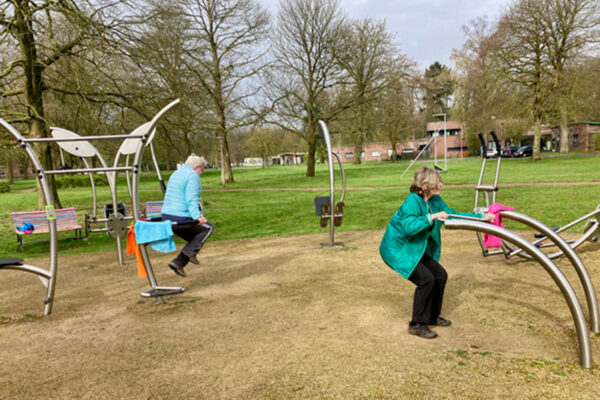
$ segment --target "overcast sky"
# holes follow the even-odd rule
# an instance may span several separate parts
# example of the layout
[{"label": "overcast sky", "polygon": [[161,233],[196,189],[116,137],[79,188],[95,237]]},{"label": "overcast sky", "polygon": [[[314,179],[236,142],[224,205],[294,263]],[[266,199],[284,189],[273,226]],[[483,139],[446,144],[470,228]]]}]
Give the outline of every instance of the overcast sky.
[{"label": "overcast sky", "polygon": [[[461,48],[464,41],[462,27],[477,17],[484,16],[495,19],[510,2],[509,0],[340,0],[341,5],[349,17],[356,19],[369,18],[380,20],[384,19],[389,33],[393,35],[395,42],[399,44],[402,52],[418,63],[423,70],[436,61],[454,67],[450,59],[453,48]],[[277,14],[278,0],[258,0],[275,15]]]}]

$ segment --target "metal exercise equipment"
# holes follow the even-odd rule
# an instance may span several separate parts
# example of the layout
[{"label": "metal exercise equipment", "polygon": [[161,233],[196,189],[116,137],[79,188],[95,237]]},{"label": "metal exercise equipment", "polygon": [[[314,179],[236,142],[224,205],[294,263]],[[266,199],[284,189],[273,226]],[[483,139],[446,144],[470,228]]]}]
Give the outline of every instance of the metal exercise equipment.
[{"label": "metal exercise equipment", "polygon": [[[106,174],[113,202],[107,205],[104,218],[98,217],[97,212],[98,207],[96,186],[93,177],[93,173],[89,172],[93,201],[93,209],[91,217],[85,214],[86,233],[106,232],[116,239],[119,264],[124,265],[123,252],[120,237],[127,235],[128,223],[135,217],[124,215],[120,206],[116,201],[116,177],[110,173]],[[96,148],[83,137],[75,133],[62,128],[50,127],[53,138],[79,138],[81,141],[71,142],[58,142],[62,163],[64,165],[63,151],[81,159],[87,169],[90,169],[88,159],[96,157],[104,169],[109,167]],[[168,110],[180,101],[176,100],[163,108],[152,120],[141,125],[129,134],[137,136],[146,134],[150,126],[154,126],[149,137],[145,142],[145,146],[150,148],[153,164],[158,177],[163,196],[166,190],[166,186],[162,178],[153,147],[152,142],[156,132],[156,121]],[[126,156],[125,167],[129,168],[129,162],[130,156],[136,153],[139,139],[125,139],[115,156],[114,167],[118,167],[120,156]],[[130,170],[125,170],[127,185],[130,199],[133,203]],[[92,224],[105,224],[104,228],[92,228]]]},{"label": "metal exercise equipment", "polygon": [[[121,242],[120,238],[127,234],[127,224],[117,208],[116,177],[118,172],[131,172],[133,177],[131,196],[134,221],[140,220],[139,191],[139,177],[141,170],[141,162],[144,149],[151,140],[158,122],[169,109],[179,103],[178,99],[166,106],[156,114],[152,120],[128,135],[87,136],[83,137],[65,130],[50,138],[28,138],[24,137],[6,121],[0,118],[0,125],[13,135],[19,144],[26,152],[34,165],[45,203],[46,216],[48,221],[50,238],[49,270],[22,263],[17,258],[0,266],[1,269],[10,269],[19,270],[35,274],[41,278],[47,289],[44,304],[44,315],[50,314],[52,310],[56,283],[58,264],[57,252],[58,246],[57,227],[54,200],[50,191],[47,176],[54,175],[82,173],[86,174],[101,173],[106,173],[112,183],[111,191],[113,199],[113,212],[106,221],[108,230],[117,240],[119,250]],[[108,167],[105,162],[100,168],[92,168],[84,162],[86,168],[72,169],[45,170],[32,147],[31,143],[55,143],[65,151],[85,157],[93,157],[95,149],[89,142],[99,140],[124,140],[136,148],[133,162],[131,166],[118,166],[116,162],[113,167]],[[157,297],[158,301],[163,302],[162,296],[184,292],[184,288],[159,286],[156,280],[148,254],[147,244],[138,244],[139,249],[151,287],[140,294],[144,297]]]},{"label": "metal exercise equipment", "polygon": [[[498,182],[502,156],[500,150],[492,157],[487,156],[487,145],[483,136],[480,132],[478,135],[482,146],[482,166],[478,182],[475,188],[475,197],[474,212],[479,213],[486,213],[491,204],[496,202],[497,193],[499,188]],[[572,249],[575,249],[588,240],[596,241],[600,227],[600,223],[596,217],[600,214],[600,204],[596,210],[589,213],[573,221],[562,227],[552,230],[557,234],[586,221],[584,232],[578,239],[566,241]],[[508,259],[516,255],[530,260],[532,257],[521,249],[516,248],[509,243],[504,243],[500,249],[496,250],[490,250],[484,247],[482,234],[477,232],[477,237],[481,247],[484,256],[488,256],[502,254]],[[496,167],[493,184],[484,186],[483,181],[487,160],[491,158],[496,158]],[[538,248],[556,247],[556,240],[552,240],[549,236],[538,230],[541,234],[540,238],[531,243]],[[565,251],[559,248],[557,251],[547,254],[550,259],[554,259],[565,254]],[[490,132],[497,149],[501,149],[500,143],[494,131]],[[542,243],[548,240],[552,241],[552,243]],[[526,223],[523,220],[518,222]],[[545,226],[538,221],[538,224]],[[536,229],[538,229],[534,226],[530,226]]]},{"label": "metal exercise equipment", "polygon": [[580,365],[585,368],[591,368],[593,363],[591,346],[589,334],[581,306],[578,301],[575,293],[567,279],[564,275],[556,266],[542,251],[525,239],[511,231],[490,224],[486,222],[480,221],[461,219],[452,219],[445,222],[446,229],[467,230],[491,234],[500,238],[522,249],[526,252],[545,269],[557,285],[564,296],[573,318],[578,340]]},{"label": "metal exercise equipment", "polygon": [[441,172],[447,172],[447,139],[446,118],[446,114],[437,114],[432,117],[443,117],[444,139],[444,168],[438,165],[437,152],[437,139],[439,136],[439,129],[436,129],[437,120],[434,124],[434,131],[432,137],[424,147],[420,151],[417,155],[403,172],[400,177],[401,178],[405,175],[407,171],[411,168],[413,164],[417,162],[422,155],[431,145],[433,142],[434,152],[434,169],[435,169]]},{"label": "metal exercise equipment", "polygon": [[[315,198],[316,215],[321,217],[320,222],[321,227],[326,227],[329,221],[330,229],[330,239],[329,243],[320,243],[324,245],[334,246],[343,244],[334,241],[334,228],[341,225],[343,218],[343,214],[345,205],[344,201],[346,188],[346,179],[343,166],[338,155],[332,151],[330,136],[327,126],[323,121],[319,120],[319,124],[321,129],[323,143],[327,150],[328,156],[329,175],[330,185],[330,197],[319,197]],[[342,178],[342,191],[340,201],[335,204],[334,166],[333,161],[334,155],[337,160],[340,170]]]}]

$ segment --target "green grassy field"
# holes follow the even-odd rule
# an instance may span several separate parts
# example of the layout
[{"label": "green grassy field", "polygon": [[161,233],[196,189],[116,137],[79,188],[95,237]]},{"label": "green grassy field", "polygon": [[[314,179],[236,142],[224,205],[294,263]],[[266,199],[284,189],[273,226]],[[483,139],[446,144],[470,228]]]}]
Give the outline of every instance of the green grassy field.
[{"label": "green grassy field", "polygon": [[[234,170],[235,183],[227,185],[226,191],[221,191],[220,172],[216,170],[206,170],[202,178],[204,191],[202,196],[206,215],[216,228],[211,240],[222,240],[293,235],[321,232],[314,208],[314,197],[328,195],[329,179],[327,165],[318,165],[315,178],[306,178],[304,166],[279,166],[267,168],[243,168]],[[552,226],[559,226],[597,208],[600,197],[600,157],[593,156],[547,158],[534,163],[529,159],[503,159],[499,182],[500,188],[497,200]],[[408,185],[416,168],[422,165],[433,165],[431,161],[417,163],[400,179],[409,161],[400,161],[395,163],[368,163],[357,166],[350,164],[344,164],[347,180],[346,207],[344,221],[339,230],[348,231],[385,229],[386,224],[408,194]],[[18,254],[10,213],[14,211],[28,211],[37,209],[37,197],[34,179],[16,180],[9,193],[0,194],[0,219],[3,223],[1,229],[0,256],[13,256]],[[442,194],[448,204],[460,211],[470,211],[474,204],[474,186],[479,176],[481,165],[481,159],[469,158],[462,161],[448,160],[448,172],[442,174],[446,185],[466,185],[462,187],[446,187]],[[114,239],[102,233],[95,233],[84,241],[59,241],[60,252],[89,252],[115,249]],[[81,216],[92,211],[92,199],[90,187],[59,190],[62,205],[75,207]],[[151,173],[144,173],[140,181],[140,201],[161,200],[162,196],[156,176]],[[588,185],[566,186],[501,186],[510,183],[535,183],[596,182]],[[119,201],[126,203],[130,214],[131,209],[124,177],[119,178]],[[47,244],[25,246],[25,255],[36,255],[47,252]],[[107,186],[99,186],[98,191],[99,204],[111,201]],[[496,160],[488,161],[484,182],[492,183]],[[340,174],[336,171],[336,186],[341,184]]]}]

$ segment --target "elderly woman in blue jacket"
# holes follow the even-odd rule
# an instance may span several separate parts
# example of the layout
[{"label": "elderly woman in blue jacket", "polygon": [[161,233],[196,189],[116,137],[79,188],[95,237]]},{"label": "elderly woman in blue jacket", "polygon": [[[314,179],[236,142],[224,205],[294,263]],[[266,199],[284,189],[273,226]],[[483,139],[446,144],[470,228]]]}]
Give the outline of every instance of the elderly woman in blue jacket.
[{"label": "elderly woman in blue jacket", "polygon": [[[390,221],[380,246],[380,254],[387,265],[417,286],[414,294],[412,318],[408,329],[409,333],[424,338],[434,338],[438,335],[427,325],[448,326],[452,323],[440,315],[447,276],[445,269],[438,263],[441,252],[441,239],[440,230],[443,223],[451,214],[456,214],[481,218],[482,214],[458,213],[447,205],[440,196],[442,184],[440,174],[435,170],[427,167],[423,167],[415,173],[410,188],[410,194]],[[493,219],[493,214],[486,214],[485,219]]]},{"label": "elderly woman in blue jacket", "polygon": [[199,264],[196,256],[208,238],[212,234],[213,226],[205,217],[201,205],[201,182],[200,178],[207,163],[204,158],[192,154],[187,159],[185,164],[172,174],[168,183],[161,212],[163,220],[168,220],[179,223],[173,226],[173,232],[187,242],[180,253],[169,263],[169,267],[178,275],[186,277],[184,269],[188,262]]}]

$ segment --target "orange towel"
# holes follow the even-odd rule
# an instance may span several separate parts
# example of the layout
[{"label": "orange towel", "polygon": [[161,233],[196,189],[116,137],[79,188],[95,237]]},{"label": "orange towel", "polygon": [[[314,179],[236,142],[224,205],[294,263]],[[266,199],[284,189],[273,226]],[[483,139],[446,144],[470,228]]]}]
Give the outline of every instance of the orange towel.
[{"label": "orange towel", "polygon": [[146,270],[135,236],[134,224],[133,221],[128,232],[127,239],[127,247],[126,249],[128,254],[136,254],[137,265],[138,277],[143,278],[147,278],[147,274]]}]

